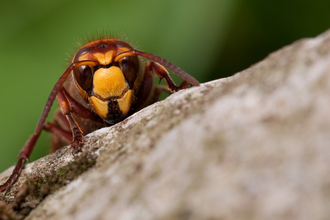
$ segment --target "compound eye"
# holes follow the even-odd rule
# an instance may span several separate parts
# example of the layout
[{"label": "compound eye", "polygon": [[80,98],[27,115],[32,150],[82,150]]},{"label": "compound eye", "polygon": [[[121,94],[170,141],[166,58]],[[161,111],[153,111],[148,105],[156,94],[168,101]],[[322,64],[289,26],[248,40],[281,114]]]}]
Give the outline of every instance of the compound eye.
[{"label": "compound eye", "polygon": [[89,66],[83,65],[85,66],[81,66],[75,69],[74,69],[73,73],[74,72],[75,79],[78,84],[82,89],[86,91],[90,89],[92,87],[93,83],[93,72],[90,66]]},{"label": "compound eye", "polygon": [[120,65],[122,72],[123,72],[126,79],[130,86],[134,86],[133,85],[137,77],[139,69],[139,64],[138,57],[134,56],[127,56],[129,57],[125,57],[120,61]]}]

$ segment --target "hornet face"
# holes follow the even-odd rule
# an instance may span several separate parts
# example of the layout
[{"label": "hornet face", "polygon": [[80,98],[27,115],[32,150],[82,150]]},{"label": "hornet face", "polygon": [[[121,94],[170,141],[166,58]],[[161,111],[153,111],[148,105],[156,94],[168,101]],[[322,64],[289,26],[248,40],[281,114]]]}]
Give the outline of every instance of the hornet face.
[{"label": "hornet face", "polygon": [[135,100],[135,94],[139,87],[143,73],[139,73],[140,67],[138,56],[127,56],[122,58],[117,61],[114,59],[117,55],[133,49],[130,45],[122,41],[111,39],[92,42],[82,47],[75,56],[73,62],[88,60],[95,60],[100,65],[94,66],[83,65],[73,70],[77,86],[81,95],[91,106],[93,111],[109,124],[113,124],[125,118]]}]

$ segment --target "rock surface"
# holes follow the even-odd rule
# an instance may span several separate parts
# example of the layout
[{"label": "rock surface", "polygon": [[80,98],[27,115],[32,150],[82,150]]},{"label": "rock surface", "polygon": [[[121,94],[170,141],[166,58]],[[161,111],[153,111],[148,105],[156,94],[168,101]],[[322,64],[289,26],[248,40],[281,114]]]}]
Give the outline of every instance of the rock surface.
[{"label": "rock surface", "polygon": [[[210,82],[176,93],[164,100],[146,108],[114,126],[96,131],[87,137],[83,152],[74,159],[69,148],[65,148],[53,154],[27,165],[19,180],[3,199],[14,204],[13,208],[20,211],[17,218],[24,216],[24,211],[29,214],[27,220],[52,219],[113,219],[120,220],[141,219],[145,220],[162,219],[194,220],[206,219],[325,219],[330,216],[330,118],[330,31],[312,39],[301,40],[274,53],[254,66],[231,77]],[[13,211],[3,208],[9,217]],[[0,176],[1,183],[9,171]]]}]

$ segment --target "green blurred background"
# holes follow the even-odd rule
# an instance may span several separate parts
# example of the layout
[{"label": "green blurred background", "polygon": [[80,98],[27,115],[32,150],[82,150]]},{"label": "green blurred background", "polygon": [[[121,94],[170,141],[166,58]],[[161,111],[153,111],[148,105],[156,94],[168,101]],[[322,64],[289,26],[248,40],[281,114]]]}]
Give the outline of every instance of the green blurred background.
[{"label": "green blurred background", "polygon": [[[101,30],[125,33],[131,44],[138,45],[138,49],[166,58],[202,82],[229,76],[252,65],[265,57],[270,53],[301,38],[316,36],[330,27],[330,18],[329,13],[330,1],[286,0],[269,1],[259,0],[165,0],[87,1],[50,0],[46,1],[32,0],[28,1],[0,1],[0,61],[1,65],[0,76],[0,105],[1,109],[0,122],[0,172],[15,164],[18,153],[34,129],[52,87],[66,68],[77,47],[80,38],[89,37]],[[44,132],[31,156],[31,162],[47,154],[49,145],[48,134]]]}]

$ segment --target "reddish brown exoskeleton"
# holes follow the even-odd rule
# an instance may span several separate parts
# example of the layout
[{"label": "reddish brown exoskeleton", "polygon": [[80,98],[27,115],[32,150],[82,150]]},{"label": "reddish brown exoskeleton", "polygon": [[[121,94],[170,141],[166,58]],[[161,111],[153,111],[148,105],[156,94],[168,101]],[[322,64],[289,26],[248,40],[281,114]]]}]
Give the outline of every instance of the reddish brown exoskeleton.
[{"label": "reddish brown exoskeleton", "polygon": [[[79,151],[83,142],[83,134],[87,134],[99,128],[112,125],[122,120],[133,113],[148,105],[158,100],[160,94],[164,89],[173,93],[190,85],[198,86],[199,82],[195,79],[168,61],[155,55],[136,50],[127,43],[118,39],[102,39],[84,45],[74,56],[71,64],[57,82],[51,92],[49,96],[44,109],[34,132],[30,138],[25,144],[18,157],[18,162],[13,172],[7,181],[2,185],[0,185],[0,192],[4,191],[10,187],[18,177],[25,163],[28,159],[40,134],[43,129],[52,133],[52,152],[70,143],[74,151]],[[55,112],[54,123],[44,123],[47,117],[55,98],[59,101],[60,111]],[[164,66],[179,76],[184,80],[180,86],[176,86]],[[167,87],[156,86],[153,90],[153,72],[161,79],[165,80]],[[144,63],[140,57],[152,60]]]}]

